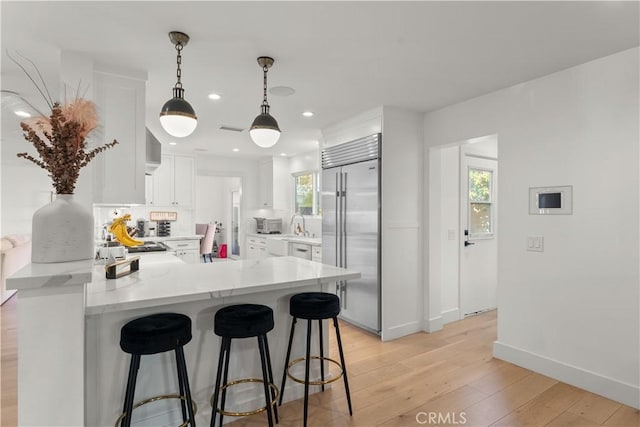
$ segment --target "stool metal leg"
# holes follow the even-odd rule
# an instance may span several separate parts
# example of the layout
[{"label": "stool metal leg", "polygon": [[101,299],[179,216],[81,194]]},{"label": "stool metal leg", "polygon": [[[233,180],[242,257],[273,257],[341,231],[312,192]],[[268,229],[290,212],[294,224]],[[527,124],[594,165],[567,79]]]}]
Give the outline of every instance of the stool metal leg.
[{"label": "stool metal leg", "polygon": [[123,410],[124,416],[121,422],[121,427],[130,427],[133,408],[134,397],[136,381],[140,363],[141,355],[137,354],[132,354],[131,359],[128,379],[126,388],[124,405]]},{"label": "stool metal leg", "polygon": [[[264,334],[264,345],[267,363],[268,372],[269,378],[269,383],[275,384],[273,374],[269,349],[267,336]],[[275,418],[276,425],[279,422],[277,407],[279,405],[273,405],[273,409]],[[276,391],[270,388],[271,392],[271,398],[272,400],[276,398]]]},{"label": "stool metal leg", "polygon": [[352,408],[349,388],[348,383],[346,365],[344,359],[344,357],[339,328],[337,317],[333,317],[334,326],[336,331],[336,336],[338,344],[340,358],[342,366],[343,375],[348,405],[350,415],[352,415]]},{"label": "stool metal leg", "polygon": [[267,370],[266,357],[264,346],[264,342],[265,336],[260,334],[257,338],[258,342],[263,379],[264,394],[265,398],[267,415],[269,427],[273,427],[272,404],[271,406],[272,395],[270,391],[269,382],[269,378]]},{"label": "stool metal leg", "polygon": [[[227,384],[228,378],[229,364],[230,354],[230,350],[232,338],[226,338],[226,346],[225,350],[226,356],[224,365],[223,380],[222,384]],[[220,407],[221,411],[224,411],[226,396],[227,388],[223,388],[221,396],[221,403]],[[223,418],[224,416],[221,412],[220,416],[219,427],[222,427],[223,423]]]},{"label": "stool metal leg", "polygon": [[210,427],[214,427],[217,414],[218,402],[220,391],[222,372],[224,364],[225,359],[226,345],[227,338],[222,338],[220,349],[218,365],[216,380],[214,391],[214,395],[212,403],[212,414],[211,418]]},{"label": "stool metal leg", "polygon": [[320,358],[321,378],[322,382],[321,389],[323,391],[325,390],[325,386],[324,381],[325,377],[324,372],[324,361],[323,340],[323,331],[322,324],[323,320],[319,318],[318,322],[319,326],[319,342],[320,354]]},{"label": "stool metal leg", "polygon": [[181,346],[175,350],[178,370],[179,383],[181,384],[181,396],[184,396],[185,400],[181,400],[183,411],[183,421],[188,421],[184,417],[184,405],[186,407],[189,423],[192,427],[196,427],[195,419],[195,415],[193,411],[193,405],[188,378],[188,374],[185,360],[183,347]]},{"label": "stool metal leg", "polygon": [[285,386],[286,384],[287,371],[290,358],[291,351],[294,334],[295,327],[297,320],[295,317],[293,317],[291,327],[289,340],[285,363],[280,391],[279,405],[282,405]]},{"label": "stool metal leg", "polygon": [[[185,390],[182,370],[180,364],[180,360],[178,354],[178,349],[175,349],[176,366],[178,378],[179,390],[179,396],[185,396]],[[187,420],[186,403],[186,396],[185,399],[180,399],[181,409],[184,424]]]},{"label": "stool metal leg", "polygon": [[307,425],[308,405],[309,384],[310,364],[311,333],[312,329],[312,321],[310,318],[307,322],[307,340],[306,349],[305,372],[305,380],[304,403],[304,427],[308,426]]}]

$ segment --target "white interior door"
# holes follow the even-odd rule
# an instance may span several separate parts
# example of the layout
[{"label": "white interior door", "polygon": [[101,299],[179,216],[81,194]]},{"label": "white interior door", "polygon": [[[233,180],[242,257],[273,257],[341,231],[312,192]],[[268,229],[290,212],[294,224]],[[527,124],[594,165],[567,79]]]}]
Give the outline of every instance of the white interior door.
[{"label": "white interior door", "polygon": [[498,168],[496,160],[470,156],[462,153],[460,171],[461,175],[460,184],[461,188],[460,215],[461,244],[460,255],[460,309],[463,316],[495,308],[497,304],[497,234],[498,230],[497,217],[498,202],[497,197]]}]

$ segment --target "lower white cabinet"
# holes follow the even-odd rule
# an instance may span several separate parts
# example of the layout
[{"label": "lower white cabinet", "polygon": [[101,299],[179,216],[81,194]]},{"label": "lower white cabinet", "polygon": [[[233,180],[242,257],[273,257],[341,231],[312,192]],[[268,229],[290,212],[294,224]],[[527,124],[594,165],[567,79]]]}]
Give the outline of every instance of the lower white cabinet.
[{"label": "lower white cabinet", "polygon": [[267,239],[264,237],[251,236],[247,236],[247,248],[246,253],[247,255],[247,259],[260,259],[268,257],[267,250]]},{"label": "lower white cabinet", "polygon": [[188,240],[173,240],[165,241],[164,243],[174,255],[182,260],[187,263],[193,263],[191,264],[199,263],[200,259],[200,244],[199,240],[190,239]]},{"label": "lower white cabinet", "polygon": [[312,246],[312,261],[322,262],[322,247],[320,246]]}]

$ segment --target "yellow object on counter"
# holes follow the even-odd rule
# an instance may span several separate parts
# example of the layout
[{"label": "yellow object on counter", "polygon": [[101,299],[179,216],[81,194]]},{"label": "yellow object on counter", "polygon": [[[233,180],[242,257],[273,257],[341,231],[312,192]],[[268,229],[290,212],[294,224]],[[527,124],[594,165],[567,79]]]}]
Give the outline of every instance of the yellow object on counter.
[{"label": "yellow object on counter", "polygon": [[124,245],[129,247],[134,246],[138,246],[144,244],[144,242],[139,240],[135,239],[129,235],[126,224],[127,221],[131,220],[131,214],[126,214],[121,217],[115,218],[109,228],[109,232],[113,234],[115,239]]}]

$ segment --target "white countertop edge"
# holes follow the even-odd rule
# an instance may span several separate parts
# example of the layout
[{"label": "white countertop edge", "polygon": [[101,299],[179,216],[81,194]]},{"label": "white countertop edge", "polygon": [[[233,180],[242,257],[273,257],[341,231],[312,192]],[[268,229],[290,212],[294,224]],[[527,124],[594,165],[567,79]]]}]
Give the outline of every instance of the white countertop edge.
[{"label": "white countertop edge", "polygon": [[[166,257],[160,256],[149,259],[150,264],[140,266],[140,272],[112,281],[106,281],[98,276],[94,276],[95,282],[89,285],[85,310],[87,315],[129,310],[185,302],[239,296],[328,283],[359,278],[359,272],[324,265],[315,262],[292,257],[275,257],[262,260],[247,260],[228,263],[189,265],[180,262],[169,266],[165,263],[158,263]],[[311,270],[305,273],[292,275],[279,273],[274,278],[270,272],[291,268],[305,268],[307,264]],[[186,283],[175,288],[174,283]],[[210,277],[219,279],[212,283]]]},{"label": "white countertop edge", "polygon": [[346,280],[359,278],[361,274],[353,272],[335,277],[312,278],[298,281],[265,285],[247,286],[240,288],[216,290],[191,294],[144,299],[144,300],[111,303],[97,306],[87,306],[84,313],[89,316],[115,312],[167,305],[211,299],[221,299],[238,296],[268,292],[279,290],[326,284],[338,280]]},{"label": "white countertop edge", "polygon": [[7,289],[13,289],[17,290],[26,289],[35,289],[47,287],[58,287],[85,284],[91,282],[94,261],[91,259],[88,260],[56,263],[31,263],[16,272],[7,279],[6,283]]},{"label": "white countertop edge", "polygon": [[268,239],[272,239],[283,240],[294,243],[300,243],[309,245],[314,246],[322,246],[322,240],[320,236],[315,237],[305,236],[301,236],[286,234],[270,234],[250,233],[245,234],[252,237],[259,237]]}]

